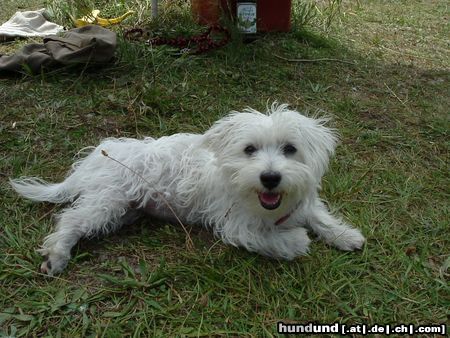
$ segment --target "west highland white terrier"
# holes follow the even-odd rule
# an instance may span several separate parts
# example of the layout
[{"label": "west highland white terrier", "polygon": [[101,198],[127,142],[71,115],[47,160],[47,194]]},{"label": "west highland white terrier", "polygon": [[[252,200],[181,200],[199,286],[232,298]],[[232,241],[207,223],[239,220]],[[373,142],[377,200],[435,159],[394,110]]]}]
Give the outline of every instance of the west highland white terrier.
[{"label": "west highland white terrier", "polygon": [[273,104],[266,114],[252,109],[231,113],[218,121],[204,134],[181,133],[154,139],[107,138],[99,146],[89,148],[89,155],[75,162],[64,182],[53,184],[34,177],[24,177],[10,181],[12,187],[20,194],[32,200],[71,204],[57,215],[56,231],[46,237],[40,252],[45,257],[40,270],[49,275],[61,272],[69,262],[71,249],[81,238],[109,233],[145,214],[172,222],[176,221],[189,224],[202,224],[213,229],[214,234],[224,242],[270,257],[290,260],[298,256],[307,254],[310,242],[307,232],[308,228],[328,243],[340,249],[349,251],[362,248],[365,240],[361,232],[330,213],[318,195],[322,177],[326,171],[337,142],[336,132],[325,126],[327,119],[306,117],[284,105]]}]

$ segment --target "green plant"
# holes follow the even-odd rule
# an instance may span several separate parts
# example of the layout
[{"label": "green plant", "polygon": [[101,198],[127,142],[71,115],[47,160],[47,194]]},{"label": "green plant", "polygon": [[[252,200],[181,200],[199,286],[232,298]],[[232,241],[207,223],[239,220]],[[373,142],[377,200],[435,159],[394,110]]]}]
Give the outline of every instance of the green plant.
[{"label": "green plant", "polygon": [[342,4],[342,0],[329,0],[325,1],[315,0],[294,0],[292,4],[293,20],[297,28],[303,28],[306,26],[313,26],[327,30],[329,29],[331,25],[338,17]]}]

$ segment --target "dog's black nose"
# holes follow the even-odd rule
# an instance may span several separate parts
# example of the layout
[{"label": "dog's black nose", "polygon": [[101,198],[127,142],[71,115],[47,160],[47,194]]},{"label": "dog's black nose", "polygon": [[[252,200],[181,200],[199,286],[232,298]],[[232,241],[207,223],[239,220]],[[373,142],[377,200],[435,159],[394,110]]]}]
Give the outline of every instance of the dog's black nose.
[{"label": "dog's black nose", "polygon": [[277,187],[281,180],[281,175],[279,172],[271,171],[264,171],[260,176],[261,183],[262,183],[265,188],[270,189]]}]

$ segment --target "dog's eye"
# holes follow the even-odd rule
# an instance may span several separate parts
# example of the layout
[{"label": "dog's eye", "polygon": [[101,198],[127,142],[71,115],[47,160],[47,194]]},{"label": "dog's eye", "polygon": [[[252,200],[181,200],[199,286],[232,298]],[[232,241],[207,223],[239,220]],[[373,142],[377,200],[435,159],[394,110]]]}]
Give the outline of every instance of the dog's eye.
[{"label": "dog's eye", "polygon": [[244,150],[244,151],[247,155],[251,155],[258,150],[252,145],[248,145]]},{"label": "dog's eye", "polygon": [[296,147],[291,144],[286,144],[285,146],[284,144],[283,151],[284,155],[292,155],[296,153],[297,151]]}]

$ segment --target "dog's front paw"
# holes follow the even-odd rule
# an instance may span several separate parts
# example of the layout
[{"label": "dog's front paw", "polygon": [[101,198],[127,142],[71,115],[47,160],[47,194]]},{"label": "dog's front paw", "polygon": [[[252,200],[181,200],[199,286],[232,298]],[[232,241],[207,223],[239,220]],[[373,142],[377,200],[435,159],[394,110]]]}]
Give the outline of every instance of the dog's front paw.
[{"label": "dog's front paw", "polygon": [[54,253],[43,253],[43,256],[44,260],[40,266],[40,272],[47,275],[52,276],[55,274],[62,272],[67,265],[68,261],[69,261],[69,257],[62,255]]},{"label": "dog's front paw", "polygon": [[307,255],[309,250],[309,245],[311,241],[308,236],[306,229],[300,227],[285,231],[278,231],[273,233],[268,239],[266,243],[266,248],[263,250],[271,249],[269,256],[280,259],[291,260],[299,256]]},{"label": "dog's front paw", "polygon": [[340,249],[346,251],[352,251],[356,250],[361,249],[364,244],[366,240],[364,236],[361,234],[360,230],[353,228],[344,228],[341,233],[337,234],[335,238],[330,242],[335,246]]}]

